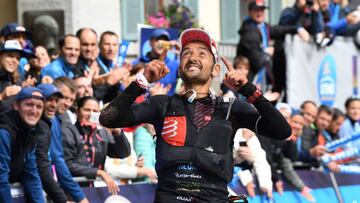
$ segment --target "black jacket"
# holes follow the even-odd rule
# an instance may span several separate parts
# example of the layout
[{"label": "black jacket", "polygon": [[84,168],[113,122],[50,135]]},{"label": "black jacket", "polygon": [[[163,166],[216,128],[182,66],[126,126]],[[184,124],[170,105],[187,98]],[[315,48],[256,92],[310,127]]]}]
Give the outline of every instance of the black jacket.
[{"label": "black jacket", "polygon": [[53,175],[51,171],[51,165],[48,156],[51,138],[51,121],[43,117],[39,123],[39,127],[36,131],[36,140],[37,144],[36,149],[36,158],[38,171],[42,182],[43,188],[52,201],[56,203],[63,203],[67,201],[67,198],[63,190],[61,189],[59,184],[54,180]]},{"label": "black jacket", "polygon": [[84,148],[85,140],[84,142],[85,136],[89,135],[88,133],[85,133],[87,127],[81,126],[78,122],[75,126],[69,123],[64,122],[62,126],[63,141],[64,153],[64,157],[67,164],[73,176],[84,176],[90,179],[96,178],[98,168],[99,169],[103,169],[106,157],[107,156],[114,158],[124,158],[130,155],[131,148],[129,143],[124,134],[122,132],[120,135],[114,136],[104,129],[97,129],[93,128],[89,130],[91,135],[87,138],[93,140],[92,146],[87,146],[93,148],[95,156],[91,161],[87,161],[86,152]]},{"label": "black jacket", "polygon": [[34,130],[36,127],[32,128],[28,127],[20,117],[19,112],[12,110],[7,112],[0,114],[0,127],[5,129],[10,132],[12,136],[11,157],[10,169],[9,178],[9,182],[20,182],[23,171],[25,155],[31,150],[35,148],[35,141]]},{"label": "black jacket", "polygon": [[[12,136],[8,143],[2,142],[1,152],[2,156],[1,166],[1,182],[3,187],[0,196],[0,202],[11,202],[10,189],[8,183],[21,182],[24,187],[26,198],[26,202],[44,202],[41,183],[36,166],[35,147],[35,129],[39,126],[30,127],[22,120],[19,114],[16,110],[11,110],[4,113],[0,114],[0,129],[4,129],[0,135],[3,136],[3,132]],[[8,192],[7,194],[7,188],[9,189]]]},{"label": "black jacket", "polygon": [[[249,60],[251,65],[250,70],[249,78],[252,79],[255,74],[263,67],[270,66],[271,62],[271,57],[263,51],[262,44],[262,36],[261,32],[254,21],[249,18],[247,18],[243,23],[239,31],[240,39],[239,44],[238,42],[236,56],[240,56],[241,55],[247,57]],[[296,26],[272,26],[266,23],[265,24],[269,33],[268,40],[272,39],[283,38],[287,33],[294,34],[298,31]]]},{"label": "black jacket", "polygon": [[[13,85],[19,85],[21,84],[21,80],[15,83],[13,83],[10,75],[5,71],[0,68],[0,93],[3,92],[6,87]],[[0,100],[0,112],[4,112],[9,110],[11,106],[11,105],[15,100],[15,96],[10,96],[4,100]]]}]

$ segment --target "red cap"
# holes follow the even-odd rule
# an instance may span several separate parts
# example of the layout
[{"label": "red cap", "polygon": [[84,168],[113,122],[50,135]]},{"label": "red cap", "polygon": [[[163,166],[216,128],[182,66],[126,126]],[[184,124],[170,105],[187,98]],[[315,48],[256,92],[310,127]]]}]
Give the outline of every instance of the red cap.
[{"label": "red cap", "polygon": [[195,28],[192,28],[184,30],[180,36],[180,38],[181,52],[186,45],[191,42],[198,41],[205,43],[209,49],[212,53],[216,62],[218,62],[219,61],[218,52],[217,50],[215,41],[211,39],[209,33],[204,30]]},{"label": "red cap", "polygon": [[264,0],[255,0],[251,2],[250,1],[248,9],[250,10],[257,9],[264,9],[268,8],[265,4]]}]

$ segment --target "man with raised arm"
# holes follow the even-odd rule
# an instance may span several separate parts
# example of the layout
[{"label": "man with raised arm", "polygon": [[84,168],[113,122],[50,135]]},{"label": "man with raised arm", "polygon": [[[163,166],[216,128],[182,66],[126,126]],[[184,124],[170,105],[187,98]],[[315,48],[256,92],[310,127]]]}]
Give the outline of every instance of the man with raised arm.
[{"label": "man with raised arm", "polygon": [[284,139],[291,135],[290,128],[287,122],[283,117],[253,84],[249,82],[241,71],[235,70],[225,58],[221,58],[229,70],[224,79],[229,88],[244,95],[253,106],[245,101],[236,99],[235,100],[218,97],[210,90],[211,79],[219,74],[220,68],[218,53],[214,43],[206,31],[199,29],[186,29],[180,36],[181,51],[180,56],[180,65],[178,71],[180,77],[184,81],[185,92],[182,96],[178,95],[171,96],[161,95],[151,97],[143,103],[135,104],[135,99],[146,91],[150,84],[159,80],[167,75],[168,69],[161,57],[147,64],[144,74],[137,75],[137,79],[128,86],[123,94],[114,99],[103,111],[100,117],[100,123],[104,126],[112,128],[117,127],[133,126],[142,123],[150,123],[154,125],[157,137],[156,158],[156,171],[158,175],[158,183],[154,202],[228,202],[227,183],[231,180],[233,173],[233,160],[232,156],[233,136],[238,128],[247,128],[259,134],[278,139]]}]

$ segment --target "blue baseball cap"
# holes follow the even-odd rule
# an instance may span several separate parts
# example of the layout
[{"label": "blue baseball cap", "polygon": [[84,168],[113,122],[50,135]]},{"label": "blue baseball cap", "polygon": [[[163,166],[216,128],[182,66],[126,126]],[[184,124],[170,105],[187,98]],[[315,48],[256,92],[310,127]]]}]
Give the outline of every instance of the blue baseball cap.
[{"label": "blue baseball cap", "polygon": [[[20,101],[26,99],[32,98],[42,100],[44,100],[44,95],[43,91],[38,88],[34,87],[24,87],[26,88],[22,88],[22,90],[18,93],[16,97],[16,101]],[[33,95],[34,92],[38,92],[41,93],[42,96],[37,95]]]},{"label": "blue baseball cap", "polygon": [[18,25],[20,24],[14,23],[8,23],[10,24],[6,24],[1,30],[0,35],[3,37],[5,37],[12,34],[23,33],[26,35],[30,34],[29,33],[25,28],[25,27]]},{"label": "blue baseball cap", "polygon": [[24,57],[28,56],[28,52],[27,54],[22,48],[20,44],[17,40],[8,40],[4,42],[6,43],[0,43],[0,53],[5,52],[14,52],[14,51],[19,53],[22,57]]},{"label": "blue baseball cap", "polygon": [[59,98],[63,98],[63,95],[62,94],[56,86],[52,84],[41,84],[36,87],[41,90],[44,94],[45,99],[47,99],[52,96],[55,95],[59,97]]},{"label": "blue baseball cap", "polygon": [[151,37],[152,38],[156,39],[161,37],[163,36],[167,38],[167,40],[170,40],[170,35],[168,31],[164,29],[156,29],[152,32]]}]

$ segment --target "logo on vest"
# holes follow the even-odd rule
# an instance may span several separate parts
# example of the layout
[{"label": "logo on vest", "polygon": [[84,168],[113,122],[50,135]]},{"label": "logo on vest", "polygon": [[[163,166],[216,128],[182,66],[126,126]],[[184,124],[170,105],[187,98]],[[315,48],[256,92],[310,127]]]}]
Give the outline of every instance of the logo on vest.
[{"label": "logo on vest", "polygon": [[186,131],[186,117],[184,116],[170,116],[165,118],[163,127],[161,135],[164,141],[171,145],[176,146],[183,146],[185,145]]},{"label": "logo on vest", "polygon": [[211,116],[209,115],[205,115],[204,117],[204,121],[209,122],[211,120]]},{"label": "logo on vest", "polygon": [[167,138],[171,138],[175,136],[176,136],[177,132],[176,131],[178,128],[177,123],[178,125],[178,121],[176,120],[170,120],[166,121],[165,119],[162,133],[162,136],[166,136]]},{"label": "logo on vest", "polygon": [[190,202],[192,201],[192,198],[190,197],[181,196],[177,196],[176,199],[181,201]]}]

